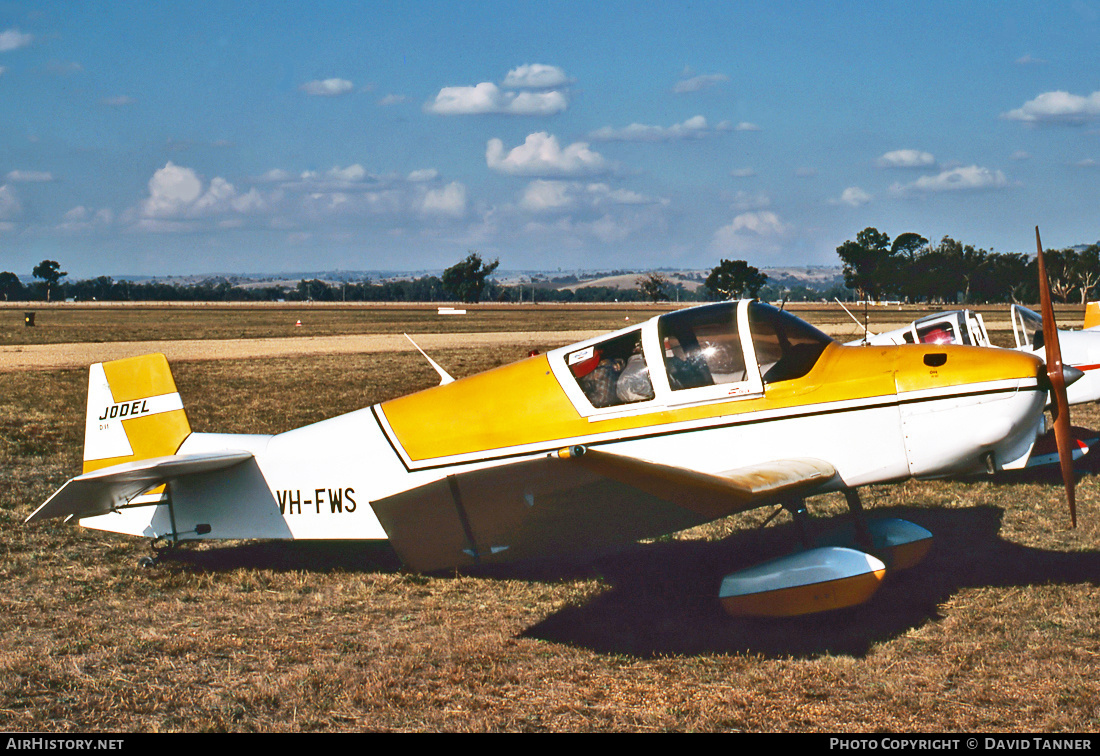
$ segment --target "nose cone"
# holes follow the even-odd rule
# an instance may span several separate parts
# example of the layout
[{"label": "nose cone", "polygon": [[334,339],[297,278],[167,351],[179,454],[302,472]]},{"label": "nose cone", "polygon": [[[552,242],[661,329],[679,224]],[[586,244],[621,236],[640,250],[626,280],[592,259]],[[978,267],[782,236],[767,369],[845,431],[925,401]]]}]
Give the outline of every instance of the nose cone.
[{"label": "nose cone", "polygon": [[1063,365],[1063,376],[1065,384],[1067,387],[1085,376],[1085,372],[1070,365]]}]

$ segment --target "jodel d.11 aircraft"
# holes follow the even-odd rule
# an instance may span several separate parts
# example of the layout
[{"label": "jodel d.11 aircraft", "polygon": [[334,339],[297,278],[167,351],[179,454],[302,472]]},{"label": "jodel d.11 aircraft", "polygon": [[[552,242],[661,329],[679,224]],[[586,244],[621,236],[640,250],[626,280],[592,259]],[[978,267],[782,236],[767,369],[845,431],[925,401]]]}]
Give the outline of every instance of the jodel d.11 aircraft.
[{"label": "jodel d.11 aircraft", "polygon": [[[784,505],[801,523],[805,496],[843,490],[853,514],[852,535],[838,545],[805,545],[797,553],[726,576],[718,592],[725,609],[735,615],[794,615],[849,606],[869,599],[888,571],[913,565],[925,554],[932,534],[908,521],[865,519],[855,488],[866,484],[1024,467],[1042,425],[1048,390],[1055,396],[1059,427],[1069,422],[1056,336],[1045,363],[1031,354],[953,345],[842,346],[802,320],[765,304],[744,299],[685,309],[468,378],[435,387],[278,435],[192,433],[164,356],[150,355],[93,365],[90,371],[83,474],[70,480],[26,520],[66,516],[88,527],[176,542],[203,539],[387,539],[409,569],[431,571],[583,552],[666,534],[764,505]],[[1072,469],[1063,464],[1073,516]]]}]

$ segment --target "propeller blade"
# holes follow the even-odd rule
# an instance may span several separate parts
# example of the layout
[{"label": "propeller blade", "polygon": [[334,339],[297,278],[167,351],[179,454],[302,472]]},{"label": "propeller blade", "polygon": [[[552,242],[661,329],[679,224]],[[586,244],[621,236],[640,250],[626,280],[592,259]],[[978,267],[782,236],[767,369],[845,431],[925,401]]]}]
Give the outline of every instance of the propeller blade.
[{"label": "propeller blade", "polygon": [[1051,407],[1054,420],[1054,429],[1063,481],[1065,485],[1072,526],[1076,528],[1075,482],[1072,458],[1072,447],[1073,443],[1065,379],[1056,322],[1038,227],[1036,227],[1037,256],[1039,272],[1039,282],[1044,343],[1046,352],[1046,369],[1052,398]]}]

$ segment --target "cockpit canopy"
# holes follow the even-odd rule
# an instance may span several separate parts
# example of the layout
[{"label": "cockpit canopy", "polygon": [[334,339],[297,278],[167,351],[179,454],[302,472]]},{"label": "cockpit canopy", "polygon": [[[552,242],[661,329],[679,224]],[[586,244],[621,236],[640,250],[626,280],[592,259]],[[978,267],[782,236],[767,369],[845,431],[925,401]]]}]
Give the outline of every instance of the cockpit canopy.
[{"label": "cockpit canopy", "polygon": [[575,386],[581,395],[573,400],[582,408],[581,396],[595,410],[662,400],[666,403],[760,395],[765,385],[800,377],[809,372],[832,339],[801,319],[763,303],[744,301],[718,303],[669,313],[640,325],[562,352],[570,377],[567,392],[576,397]]},{"label": "cockpit canopy", "polygon": [[982,314],[968,310],[958,310],[927,315],[902,328],[849,342],[853,345],[866,343],[874,345],[899,344],[954,344],[984,346],[991,346]]},{"label": "cockpit canopy", "polygon": [[1043,323],[1042,316],[1034,311],[1020,305],[1012,305],[1011,309],[1014,337],[1018,349],[1039,349],[1044,346]]}]

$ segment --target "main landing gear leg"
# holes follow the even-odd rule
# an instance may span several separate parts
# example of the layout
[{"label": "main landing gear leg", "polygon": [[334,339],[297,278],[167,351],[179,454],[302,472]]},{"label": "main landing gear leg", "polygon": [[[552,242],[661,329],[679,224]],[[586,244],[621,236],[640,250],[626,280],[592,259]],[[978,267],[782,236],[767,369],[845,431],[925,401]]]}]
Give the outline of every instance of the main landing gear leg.
[{"label": "main landing gear leg", "polygon": [[891,569],[903,569],[915,565],[927,552],[931,543],[931,533],[917,525],[898,519],[867,520],[859,497],[855,490],[848,488],[844,492],[851,514],[851,524],[820,538],[816,547],[810,538],[807,511],[803,500],[784,501],[781,507],[791,513],[799,528],[804,550],[726,575],[723,580],[719,595],[725,610],[735,616],[792,616],[853,606],[870,599],[886,575],[888,564]]},{"label": "main landing gear leg", "polygon": [[808,512],[803,499],[797,499],[788,502],[784,502],[782,506],[790,512],[799,529],[799,535],[804,549],[811,549],[813,546],[813,541],[810,533]]},{"label": "main landing gear leg", "polygon": [[867,523],[865,512],[858,494],[854,488],[844,488],[844,494],[851,513],[855,534],[856,542],[863,551],[871,552],[875,549]]},{"label": "main landing gear leg", "polygon": [[733,616],[759,616],[786,617],[844,608],[867,601],[878,588],[886,573],[886,566],[882,561],[868,553],[838,546],[814,546],[809,529],[809,516],[803,499],[797,499],[781,503],[783,508],[790,512],[798,527],[804,550],[726,575],[723,580],[719,595],[725,610]]}]

